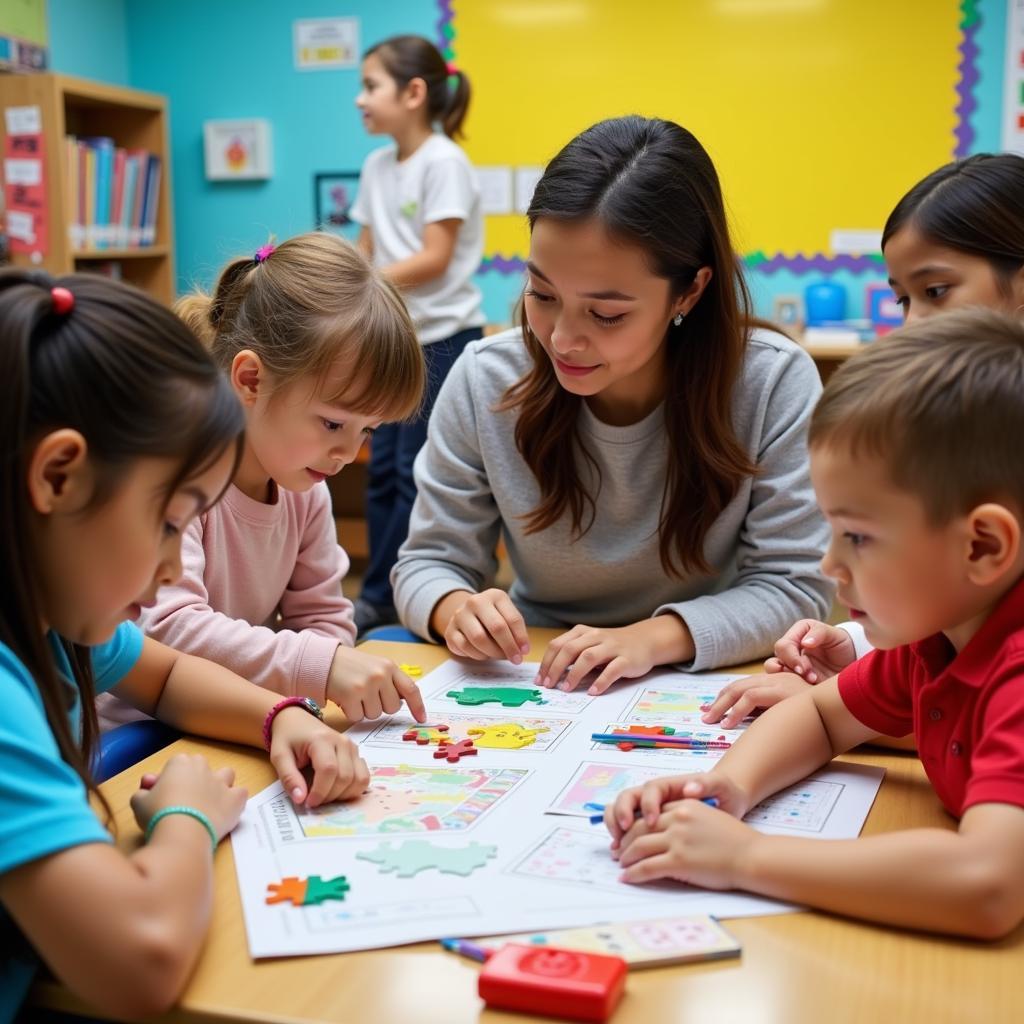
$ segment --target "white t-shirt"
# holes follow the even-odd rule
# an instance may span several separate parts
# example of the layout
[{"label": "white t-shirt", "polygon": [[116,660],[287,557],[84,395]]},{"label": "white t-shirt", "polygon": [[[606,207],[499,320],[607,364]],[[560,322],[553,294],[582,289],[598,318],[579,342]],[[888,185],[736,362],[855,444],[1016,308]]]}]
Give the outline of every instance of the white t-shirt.
[{"label": "white t-shirt", "polygon": [[372,230],[375,265],[385,266],[422,252],[424,225],[454,218],[462,221],[449,265],[439,278],[402,291],[422,343],[428,344],[485,323],[480,292],[472,280],[482,257],[483,235],[480,190],[474,169],[460,147],[444,135],[434,134],[406,159],[399,162],[395,143],[373,151],[363,165],[357,198],[349,213],[354,221]]}]

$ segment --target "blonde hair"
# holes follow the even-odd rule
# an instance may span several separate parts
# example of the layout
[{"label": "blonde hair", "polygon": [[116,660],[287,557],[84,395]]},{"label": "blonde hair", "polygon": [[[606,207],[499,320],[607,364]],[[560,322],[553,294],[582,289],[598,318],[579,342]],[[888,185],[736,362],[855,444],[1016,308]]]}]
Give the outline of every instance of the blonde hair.
[{"label": "blonde hair", "polygon": [[811,419],[808,446],[844,445],[855,457],[861,453],[883,459],[894,485],[920,498],[931,523],[941,526],[984,501],[1009,501],[1024,509],[1024,323],[986,308],[950,312],[901,329],[849,360],[830,379]]},{"label": "blonde hair", "polygon": [[179,300],[174,310],[208,347],[217,363],[226,370],[238,352],[247,349],[257,354],[273,379],[274,390],[282,390],[301,379],[313,377],[320,385],[340,356],[353,368],[340,393],[327,397],[363,414],[380,414],[391,421],[411,418],[419,409],[425,382],[425,367],[420,345],[403,299],[352,245],[335,235],[313,231],[278,244],[261,262],[251,256],[234,260],[222,270],[212,296],[199,290]]}]

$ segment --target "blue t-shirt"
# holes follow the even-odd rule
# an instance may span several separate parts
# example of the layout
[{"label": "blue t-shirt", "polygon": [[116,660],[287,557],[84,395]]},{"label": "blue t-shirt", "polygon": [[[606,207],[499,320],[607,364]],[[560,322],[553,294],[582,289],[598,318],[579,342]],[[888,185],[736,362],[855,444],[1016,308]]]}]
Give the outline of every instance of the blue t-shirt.
[{"label": "blue t-shirt", "polygon": [[[0,643],[0,864],[0,876],[17,867],[79,844],[111,841],[111,837],[89,805],[85,787],[73,769],[63,761],[47,720],[42,699],[29,671],[6,645]],[[114,687],[134,667],[142,652],[143,636],[134,623],[121,623],[110,642],[91,649],[91,657],[97,693]],[[38,965],[23,957],[15,957],[0,954],[0,1024],[12,1022],[23,1000]],[[73,678],[70,665],[55,635],[48,637],[58,671],[69,679]],[[77,703],[70,713],[73,729],[77,732],[81,712]],[[11,930],[5,910],[0,908],[4,920],[0,927]]]}]

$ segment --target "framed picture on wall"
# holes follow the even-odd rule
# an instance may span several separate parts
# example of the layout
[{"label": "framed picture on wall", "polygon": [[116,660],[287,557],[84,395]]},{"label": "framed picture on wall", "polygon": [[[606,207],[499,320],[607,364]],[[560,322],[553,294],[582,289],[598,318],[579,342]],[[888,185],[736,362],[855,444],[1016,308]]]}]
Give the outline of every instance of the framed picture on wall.
[{"label": "framed picture on wall", "polygon": [[352,221],[349,212],[356,197],[360,175],[360,171],[315,172],[314,181],[315,225],[317,229],[339,234],[351,241],[355,241],[359,232],[359,225]]}]

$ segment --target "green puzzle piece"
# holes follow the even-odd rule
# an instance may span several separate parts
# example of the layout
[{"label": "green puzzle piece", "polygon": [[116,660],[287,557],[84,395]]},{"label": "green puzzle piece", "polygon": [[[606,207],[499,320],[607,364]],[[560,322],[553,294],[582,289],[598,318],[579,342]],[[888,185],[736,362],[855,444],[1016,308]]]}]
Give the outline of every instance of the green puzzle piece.
[{"label": "green puzzle piece", "polygon": [[304,905],[319,904],[327,900],[344,900],[346,893],[350,890],[350,886],[345,876],[339,876],[324,881],[319,875],[308,876]]},{"label": "green puzzle piece", "polygon": [[500,703],[503,707],[518,708],[528,702],[545,703],[541,695],[541,691],[537,689],[510,687],[473,687],[460,690],[447,691],[446,696],[455,700],[460,706],[476,706],[488,703]]},{"label": "green puzzle piece", "polygon": [[466,847],[454,848],[437,846],[425,840],[407,840],[396,849],[389,843],[381,843],[375,850],[358,852],[356,858],[378,864],[382,873],[395,871],[398,878],[411,878],[421,871],[432,868],[444,873],[468,876],[475,870],[486,865],[487,861],[496,855],[497,847],[473,842]]}]

